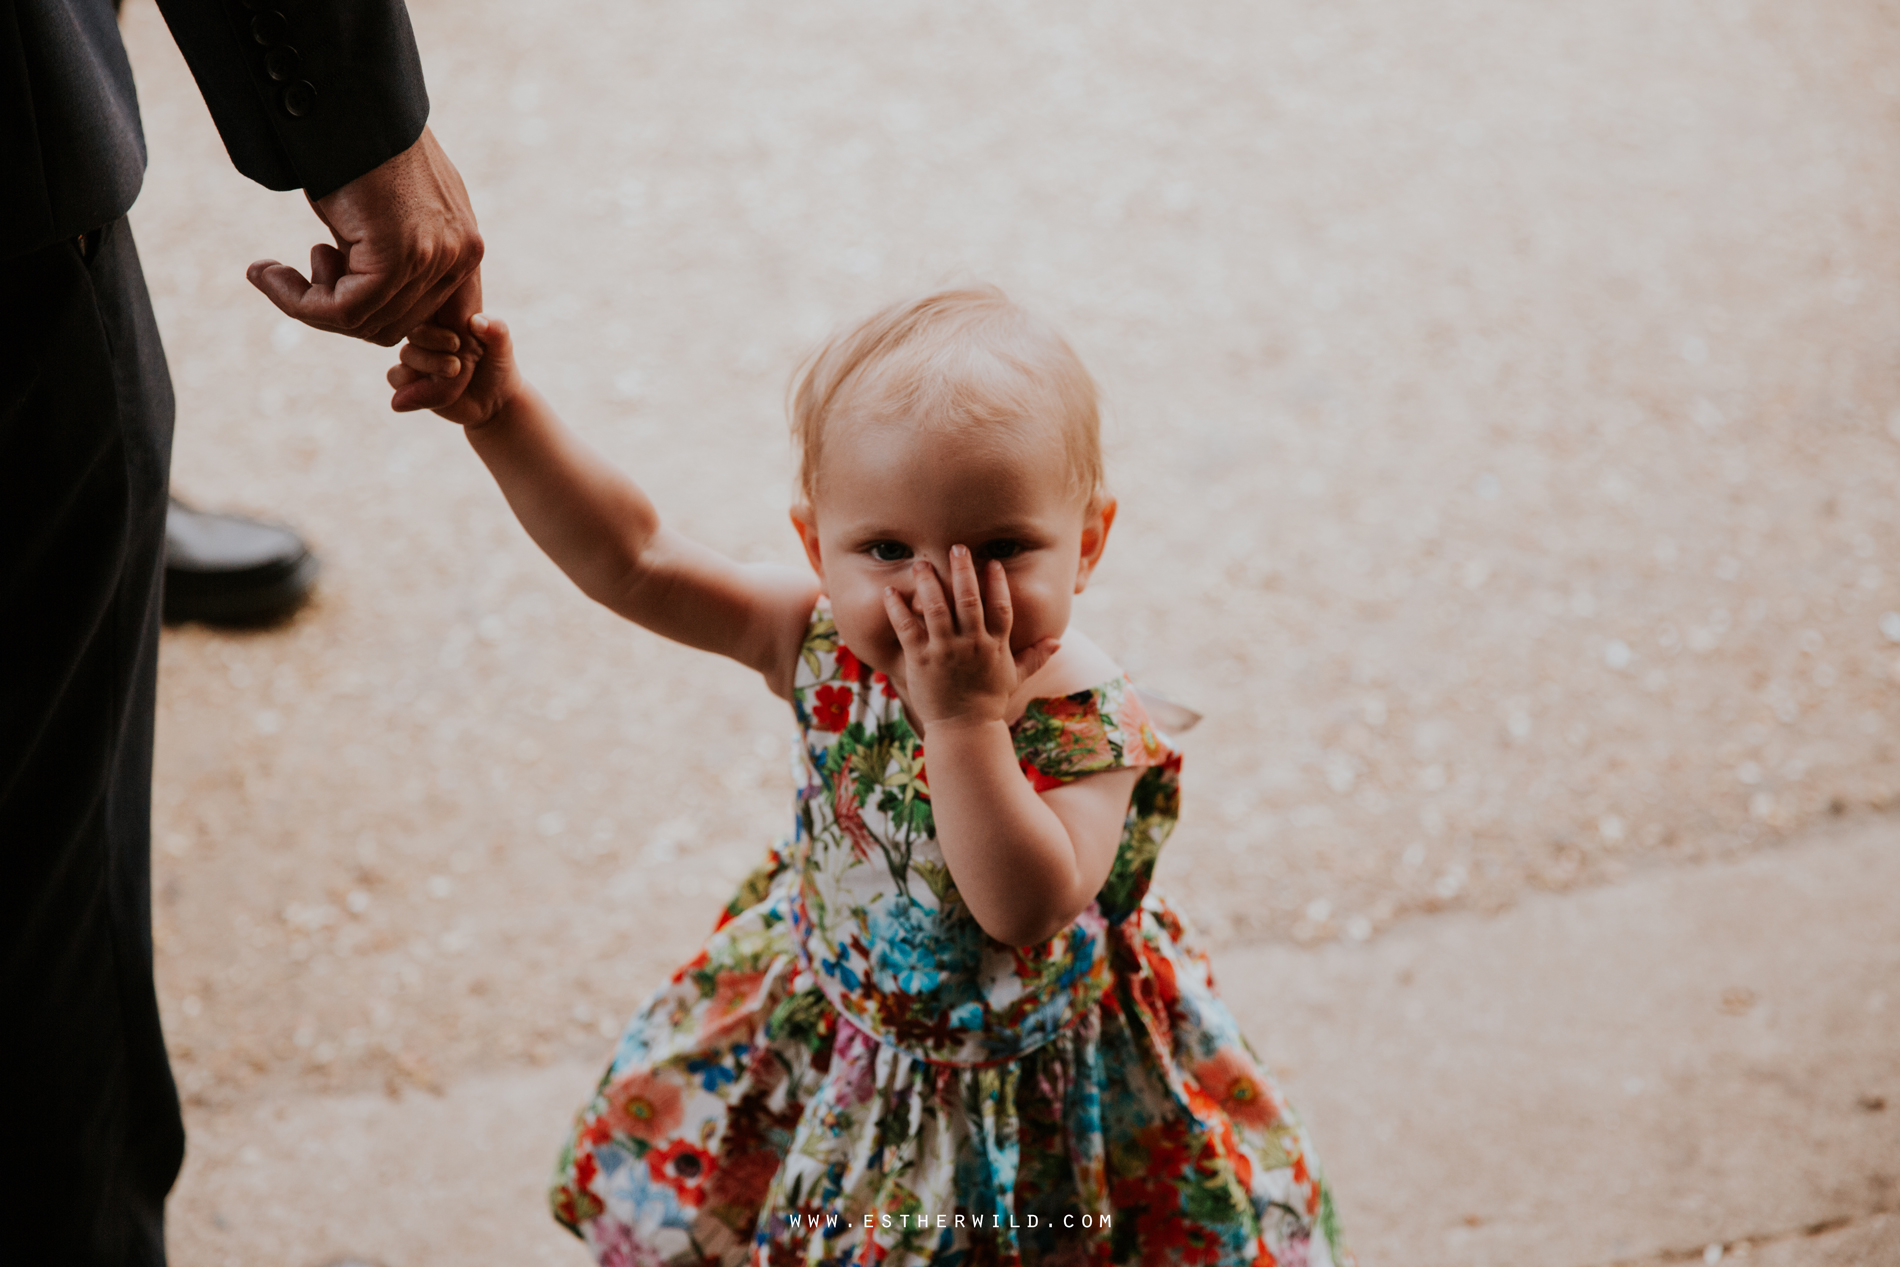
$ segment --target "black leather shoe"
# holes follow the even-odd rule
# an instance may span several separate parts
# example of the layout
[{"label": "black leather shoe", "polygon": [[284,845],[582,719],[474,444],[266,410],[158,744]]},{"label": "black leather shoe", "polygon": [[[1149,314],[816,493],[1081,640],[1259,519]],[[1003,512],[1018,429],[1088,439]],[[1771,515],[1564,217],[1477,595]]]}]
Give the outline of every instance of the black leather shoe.
[{"label": "black leather shoe", "polygon": [[318,562],[295,532],[285,527],[230,515],[195,511],[173,497],[168,507],[163,615],[167,623],[194,621],[223,624],[262,624],[281,619],[295,611],[309,595],[319,570]]}]

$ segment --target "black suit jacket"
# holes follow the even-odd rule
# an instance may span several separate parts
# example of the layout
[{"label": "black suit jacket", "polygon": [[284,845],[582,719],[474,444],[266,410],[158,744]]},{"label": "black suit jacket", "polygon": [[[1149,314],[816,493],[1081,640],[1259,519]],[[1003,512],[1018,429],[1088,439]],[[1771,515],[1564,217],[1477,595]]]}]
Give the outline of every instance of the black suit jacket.
[{"label": "black suit jacket", "polygon": [[[414,144],[428,117],[428,99],[404,0],[159,0],[159,7],[189,65],[237,169],[272,190],[302,189],[319,198]],[[0,258],[10,258],[109,223],[129,210],[143,181],[145,150],[134,87],[111,0],[0,0]]]}]

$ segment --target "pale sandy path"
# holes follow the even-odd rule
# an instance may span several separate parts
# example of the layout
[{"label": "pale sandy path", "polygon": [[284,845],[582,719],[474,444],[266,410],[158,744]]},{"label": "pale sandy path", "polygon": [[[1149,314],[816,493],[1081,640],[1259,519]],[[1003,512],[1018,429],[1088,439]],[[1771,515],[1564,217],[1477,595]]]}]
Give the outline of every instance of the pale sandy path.
[{"label": "pale sandy path", "polygon": [[[1219,945],[1352,942],[1432,911],[1506,909],[1531,890],[1614,885],[1659,865],[1748,854],[1900,796],[1896,759],[1896,484],[1900,482],[1900,34],[1889,8],[1680,0],[1546,7],[1489,2],[997,6],[558,3],[421,2],[415,10],[441,136],[470,179],[490,242],[489,306],[513,320],[533,374],[594,441],[641,474],[682,527],[740,556],[791,558],[780,393],[797,353],[830,324],[922,283],[990,276],[1067,327],[1110,391],[1122,521],[1085,622],[1141,679],[1209,712],[1190,740],[1186,814],[1161,876]],[[255,255],[300,259],[313,237],[306,209],[234,175],[151,5],[131,0],[126,18],[154,159],[135,217],[179,388],[178,486],[200,500],[281,514],[308,530],[329,566],[319,603],[285,630],[240,637],[184,629],[165,642],[157,799],[160,992],[194,1115],[312,1094],[400,1091],[601,1054],[603,1037],[693,940],[786,815],[783,711],[744,673],[665,646],[587,606],[529,546],[449,425],[385,413],[381,353],[283,325],[241,279]]]},{"label": "pale sandy path", "polygon": [[[1900,933],[1891,895],[1900,888],[1900,824],[1883,818],[1736,861],[1654,869],[1624,884],[1568,895],[1535,895],[1500,916],[1460,913],[1410,923],[1367,945],[1237,947],[1216,957],[1218,977],[1238,1016],[1305,1109],[1364,1267],[1595,1267],[1701,1258],[1712,1246],[1777,1267],[1894,1267],[1900,1260]],[[194,1116],[194,1160],[172,1206],[181,1263],[304,1263],[351,1249],[390,1264],[586,1262],[543,1211],[551,1134],[598,1071],[570,1060],[537,1070],[495,1070],[463,1077],[440,1094],[266,1095]]]}]

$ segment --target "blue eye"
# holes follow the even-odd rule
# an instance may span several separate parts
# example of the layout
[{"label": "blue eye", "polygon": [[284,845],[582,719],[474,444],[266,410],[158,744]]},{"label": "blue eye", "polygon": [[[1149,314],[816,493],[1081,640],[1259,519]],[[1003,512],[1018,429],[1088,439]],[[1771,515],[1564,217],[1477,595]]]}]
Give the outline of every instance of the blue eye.
[{"label": "blue eye", "polygon": [[868,553],[876,560],[882,562],[898,562],[910,557],[911,551],[901,543],[890,541],[880,541],[869,546]]}]

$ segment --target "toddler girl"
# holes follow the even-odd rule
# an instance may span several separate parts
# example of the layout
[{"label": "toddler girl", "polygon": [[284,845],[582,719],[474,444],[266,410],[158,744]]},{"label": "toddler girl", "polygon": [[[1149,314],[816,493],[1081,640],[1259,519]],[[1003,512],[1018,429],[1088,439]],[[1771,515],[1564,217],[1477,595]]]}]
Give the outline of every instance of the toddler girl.
[{"label": "toddler girl", "polygon": [[1117,506],[1104,489],[1095,385],[1065,341],[992,289],[976,287],[894,305],[830,341],[807,367],[792,402],[800,494],[791,516],[812,570],[735,563],[670,531],[644,493],[574,436],[516,370],[505,325],[477,316],[470,344],[426,326],[404,348],[391,385],[460,373],[460,354],[479,358],[467,391],[449,407],[532,537],[588,595],[659,634],[747,663],[793,708],[803,769],[793,832],[732,900],[705,946],[631,1021],[559,1160],[553,1211],[606,1264],[1136,1263],[1327,1264],[1344,1260],[1331,1202],[1302,1132],[1215,993],[1208,965],[1148,880],[1177,816],[1179,759],[1114,661],[1069,624],[1071,604],[1100,560]]}]

